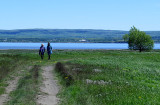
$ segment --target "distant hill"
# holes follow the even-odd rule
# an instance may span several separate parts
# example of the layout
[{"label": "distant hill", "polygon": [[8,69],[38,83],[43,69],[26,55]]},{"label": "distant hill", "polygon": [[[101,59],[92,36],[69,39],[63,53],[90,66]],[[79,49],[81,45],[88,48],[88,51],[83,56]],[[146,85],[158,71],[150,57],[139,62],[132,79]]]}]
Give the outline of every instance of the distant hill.
[{"label": "distant hill", "polygon": [[[0,42],[49,42],[47,41],[54,42],[93,42],[100,43],[113,42],[117,42],[122,43],[123,41],[122,37],[123,35],[128,33],[128,31],[114,30],[101,30],[83,29],[21,29],[19,30],[0,30]],[[151,35],[154,41],[156,42],[160,42],[160,31],[146,31],[147,34]]]}]

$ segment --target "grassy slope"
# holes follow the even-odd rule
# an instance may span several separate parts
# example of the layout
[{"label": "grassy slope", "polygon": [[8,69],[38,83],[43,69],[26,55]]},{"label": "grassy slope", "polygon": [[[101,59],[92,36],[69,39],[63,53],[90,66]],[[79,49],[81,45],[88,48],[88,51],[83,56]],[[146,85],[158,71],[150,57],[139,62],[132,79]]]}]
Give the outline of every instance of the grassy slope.
[{"label": "grassy slope", "polygon": [[[141,52],[143,53],[128,51],[118,51],[96,50],[86,50],[82,51],[78,50],[73,51],[69,50],[59,50],[53,51],[52,60],[48,61],[46,55],[44,60],[41,61],[36,50],[22,50],[24,51],[18,50],[8,50],[4,51],[0,51],[0,53],[10,53],[14,55],[17,54],[22,56],[20,57],[27,59],[26,65],[42,65],[53,64],[59,61],[64,62],[66,66],[70,66],[70,73],[74,73],[71,68],[81,68],[82,72],[74,76],[75,80],[73,84],[67,87],[64,84],[64,80],[62,80],[63,87],[61,93],[59,94],[62,99],[61,105],[67,104],[70,105],[85,105],[93,104],[91,105],[104,104],[144,104],[160,104],[159,100],[160,94],[160,81],[159,83],[160,69],[159,71],[160,65],[159,66],[160,59],[159,52],[153,51],[155,52]],[[30,71],[26,72],[21,80],[20,79],[19,86],[23,81],[28,85],[24,85],[22,89],[26,86],[35,86],[31,84],[34,83],[29,81],[33,78],[24,78],[28,75],[32,75]],[[104,85],[92,84],[86,84],[86,78],[95,81],[103,80],[109,83]],[[21,98],[17,96],[17,100],[24,100],[28,101],[27,97]],[[93,72],[93,69],[99,69],[103,72]],[[11,96],[15,96],[18,94],[13,95],[14,91]],[[32,100],[31,103],[34,104],[34,100]],[[23,93],[27,92],[26,89]],[[14,101],[15,103],[20,101]],[[33,96],[38,93],[36,92]]]}]

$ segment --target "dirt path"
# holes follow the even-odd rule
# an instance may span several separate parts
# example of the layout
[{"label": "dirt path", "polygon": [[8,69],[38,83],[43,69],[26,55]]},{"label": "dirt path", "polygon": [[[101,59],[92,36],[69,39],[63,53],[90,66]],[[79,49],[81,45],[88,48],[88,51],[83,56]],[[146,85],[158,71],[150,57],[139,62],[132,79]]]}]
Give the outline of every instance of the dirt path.
[{"label": "dirt path", "polygon": [[0,97],[0,105],[2,105],[9,100],[9,96],[10,92],[16,89],[17,84],[20,77],[12,77],[15,79],[8,81],[8,86],[6,87],[6,91],[4,95],[3,93]]},{"label": "dirt path", "polygon": [[43,79],[43,84],[40,88],[40,89],[42,93],[43,94],[38,95],[37,99],[37,103],[40,105],[57,105],[59,100],[56,96],[57,92],[58,94],[59,89],[57,85],[55,80],[54,79],[53,72],[52,72],[54,68],[52,67],[54,66],[45,66],[41,69],[43,69],[43,71],[42,75],[44,80]]}]

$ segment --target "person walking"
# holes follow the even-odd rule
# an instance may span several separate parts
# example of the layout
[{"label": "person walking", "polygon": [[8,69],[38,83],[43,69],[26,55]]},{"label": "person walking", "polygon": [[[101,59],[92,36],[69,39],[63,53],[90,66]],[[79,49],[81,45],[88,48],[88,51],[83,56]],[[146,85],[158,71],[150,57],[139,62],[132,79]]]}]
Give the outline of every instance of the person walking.
[{"label": "person walking", "polygon": [[39,50],[39,56],[40,54],[42,61],[44,57],[45,49],[44,44],[41,44],[41,46]]},{"label": "person walking", "polygon": [[50,60],[50,57],[52,53],[52,47],[48,41],[47,50],[48,56],[48,60]]}]

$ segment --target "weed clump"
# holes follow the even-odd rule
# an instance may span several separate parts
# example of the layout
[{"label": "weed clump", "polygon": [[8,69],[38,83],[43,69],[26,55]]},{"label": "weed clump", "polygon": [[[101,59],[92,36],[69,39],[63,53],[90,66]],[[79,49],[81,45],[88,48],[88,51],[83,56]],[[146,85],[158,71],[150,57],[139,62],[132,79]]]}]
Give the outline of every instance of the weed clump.
[{"label": "weed clump", "polygon": [[74,80],[72,75],[64,66],[61,62],[58,62],[55,67],[55,70],[60,73],[60,74],[63,78],[65,80],[66,86],[72,85],[71,84],[73,81]]}]

